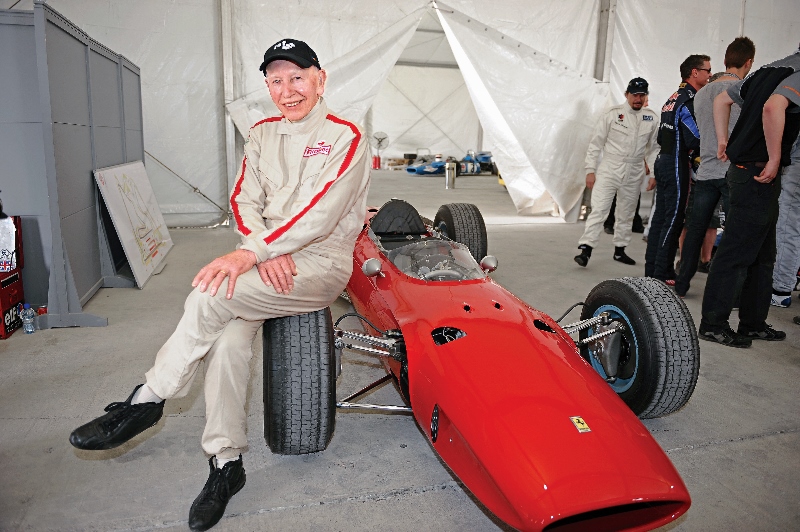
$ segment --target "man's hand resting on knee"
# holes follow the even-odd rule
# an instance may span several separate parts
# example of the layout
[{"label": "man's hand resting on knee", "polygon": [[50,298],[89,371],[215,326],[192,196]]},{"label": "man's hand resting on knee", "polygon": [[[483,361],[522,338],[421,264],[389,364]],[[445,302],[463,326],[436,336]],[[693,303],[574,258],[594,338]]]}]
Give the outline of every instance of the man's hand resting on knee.
[{"label": "man's hand resting on knee", "polygon": [[262,281],[268,286],[273,286],[278,293],[287,294],[292,290],[294,285],[293,276],[297,275],[297,268],[290,254],[285,254],[257,264],[257,268]]},{"label": "man's hand resting on knee", "polygon": [[216,259],[201,269],[192,281],[192,286],[199,288],[200,292],[205,292],[210,287],[210,295],[214,297],[224,279],[229,276],[226,298],[231,299],[233,295],[236,281],[238,276],[252,269],[257,263],[257,257],[253,252],[241,249],[232,252]]}]

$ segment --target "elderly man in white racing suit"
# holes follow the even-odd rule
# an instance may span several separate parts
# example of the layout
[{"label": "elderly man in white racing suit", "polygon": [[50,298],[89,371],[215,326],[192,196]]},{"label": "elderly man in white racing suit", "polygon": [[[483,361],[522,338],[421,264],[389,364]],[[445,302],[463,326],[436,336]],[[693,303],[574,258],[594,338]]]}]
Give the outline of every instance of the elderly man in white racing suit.
[{"label": "elderly man in white racing suit", "polygon": [[[236,228],[242,238],[238,249],[207,264],[195,277],[191,285],[196,288],[186,300],[184,313],[177,328],[157,354],[154,366],[146,373],[146,384],[137,386],[125,402],[109,405],[107,414],[78,428],[70,436],[71,443],[80,449],[97,450],[114,448],[155,424],[162,415],[164,399],[186,396],[201,360],[205,360],[206,427],[201,440],[203,450],[211,456],[209,480],[190,508],[189,525],[193,530],[206,530],[218,523],[229,499],[245,485],[241,453],[247,446],[245,405],[254,337],[265,319],[311,312],[326,307],[338,297],[351,276],[353,247],[364,222],[369,174],[369,146],[360,127],[330,113],[322,97],[326,76],[311,48],[303,42],[286,38],[266,51],[262,67],[271,96],[282,115],[260,121],[251,128],[240,173],[230,199]],[[226,291],[221,285],[227,277]]]},{"label": "elderly man in white racing suit", "polygon": [[[615,249],[613,259],[632,266],[636,262],[625,253],[625,248],[630,241],[632,224],[642,182],[645,176],[645,159],[653,156],[658,146],[656,141],[658,121],[657,114],[644,106],[649,84],[642,78],[633,78],[625,91],[626,102],[612,107],[603,113],[594,131],[585,159],[586,177],[586,187],[592,189],[591,203],[592,209],[586,221],[585,230],[579,241],[580,254],[573,258],[582,268],[587,265],[593,249],[597,245],[604,221],[607,217],[615,195],[617,196],[613,242]],[[647,190],[654,188],[656,182],[651,179]],[[602,160],[598,167],[597,160],[602,150]]]}]

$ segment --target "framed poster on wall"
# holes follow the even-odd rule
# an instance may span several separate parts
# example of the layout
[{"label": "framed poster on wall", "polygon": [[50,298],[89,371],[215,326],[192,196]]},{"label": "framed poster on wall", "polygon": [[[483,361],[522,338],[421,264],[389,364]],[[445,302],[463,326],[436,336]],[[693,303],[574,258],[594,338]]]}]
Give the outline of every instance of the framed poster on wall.
[{"label": "framed poster on wall", "polygon": [[159,267],[173,244],[152,190],[144,165],[140,160],[130,163],[99,169],[94,172],[95,178],[129,263],[138,287],[142,288],[152,274],[161,271]]}]

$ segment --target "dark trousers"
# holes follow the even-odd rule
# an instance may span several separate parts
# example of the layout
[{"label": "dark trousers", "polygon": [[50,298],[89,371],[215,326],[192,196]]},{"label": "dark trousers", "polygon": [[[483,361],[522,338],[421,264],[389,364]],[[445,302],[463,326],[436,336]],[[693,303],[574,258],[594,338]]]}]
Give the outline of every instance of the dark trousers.
[{"label": "dark trousers", "polygon": [[700,254],[706,233],[719,201],[722,197],[724,213],[730,210],[728,186],[725,178],[695,181],[690,193],[692,197],[692,206],[691,213],[686,221],[686,234],[681,252],[681,265],[676,282],[675,289],[678,294],[682,296],[688,291],[691,280],[696,273]]},{"label": "dark trousers", "polygon": [[654,176],[657,184],[656,205],[650,225],[645,258],[645,276],[652,277],[665,281],[675,276],[674,265],[679,239],[684,223],[684,217],[689,181],[689,169],[688,160],[684,157],[663,153],[658,155],[654,165]]},{"label": "dark trousers", "polygon": [[[607,218],[604,223],[604,227],[609,228],[613,230],[615,223],[616,195],[615,195]],[[639,213],[641,198],[641,192],[637,201],[637,203],[632,224],[632,228],[643,227],[643,221]]]},{"label": "dark trousers", "polygon": [[753,179],[762,169],[751,164],[743,168],[732,163],[726,175],[729,188],[730,209],[726,219],[725,230],[711,266],[706,285],[702,307],[701,330],[717,332],[730,326],[728,322],[736,294],[742,292],[739,307],[739,329],[745,331],[760,331],[764,330],[769,309],[772,289],[772,275],[776,254],[776,226],[778,211],[778,198],[781,190],[780,175],[770,183],[762,184]]}]

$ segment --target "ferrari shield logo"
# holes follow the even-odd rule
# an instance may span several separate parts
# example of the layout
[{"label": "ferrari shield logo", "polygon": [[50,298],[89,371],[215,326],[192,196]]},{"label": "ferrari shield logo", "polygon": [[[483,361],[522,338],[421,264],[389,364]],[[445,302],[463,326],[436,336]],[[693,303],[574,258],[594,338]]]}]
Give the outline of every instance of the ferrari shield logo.
[{"label": "ferrari shield logo", "polygon": [[569,418],[580,433],[591,432],[591,430],[582,417],[578,416],[574,416]]}]

